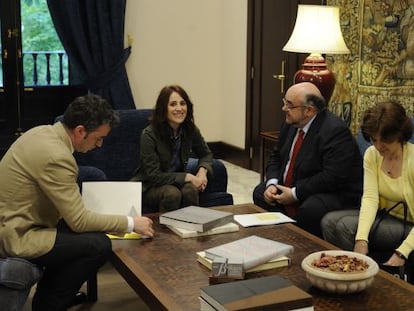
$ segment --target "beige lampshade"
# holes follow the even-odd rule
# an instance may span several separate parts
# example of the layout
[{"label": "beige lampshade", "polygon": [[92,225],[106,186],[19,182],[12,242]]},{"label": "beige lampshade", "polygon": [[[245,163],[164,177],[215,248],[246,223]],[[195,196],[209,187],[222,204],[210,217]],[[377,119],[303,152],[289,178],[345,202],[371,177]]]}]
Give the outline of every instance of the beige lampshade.
[{"label": "beige lampshade", "polygon": [[310,5],[298,5],[298,11],[295,26],[290,38],[283,48],[284,51],[302,53],[338,54],[346,54],[350,52],[345,43],[341,32],[339,16],[339,8],[332,6]]}]

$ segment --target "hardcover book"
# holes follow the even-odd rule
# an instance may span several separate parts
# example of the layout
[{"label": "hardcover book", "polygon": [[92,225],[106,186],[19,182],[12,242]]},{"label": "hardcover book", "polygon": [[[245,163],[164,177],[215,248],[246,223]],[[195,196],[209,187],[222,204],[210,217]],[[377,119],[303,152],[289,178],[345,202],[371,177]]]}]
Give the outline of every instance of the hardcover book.
[{"label": "hardcover book", "polygon": [[[314,310],[312,296],[287,280],[277,276],[269,276],[265,277],[212,285],[200,288],[200,306],[202,310],[215,310],[223,311],[244,310],[255,311],[276,310],[280,311],[297,310]],[[206,303],[211,306],[211,309],[207,308]]]},{"label": "hardcover book", "polygon": [[[278,268],[289,266],[291,262],[290,258],[286,256],[282,256],[282,257],[275,258],[270,260],[269,261],[251,268],[245,271],[246,273],[263,271]],[[205,252],[201,251],[196,253],[197,255],[197,261],[206,267],[211,270],[212,268],[212,260],[208,258],[205,256]]]},{"label": "hardcover book", "polygon": [[217,256],[232,259],[242,259],[243,263],[243,267],[246,272],[249,269],[269,261],[272,259],[287,255],[293,252],[293,246],[288,244],[253,235],[214,247],[205,250],[206,257],[212,260]]},{"label": "hardcover book", "polygon": [[166,226],[172,231],[178,235],[183,238],[188,238],[201,236],[217,234],[240,231],[239,230],[239,226],[235,223],[233,222],[229,222],[229,223],[219,226],[213,228],[209,230],[204,232],[200,232],[193,230],[189,230],[176,227],[169,225]]},{"label": "hardcover book", "polygon": [[168,225],[179,228],[201,232],[207,231],[213,228],[233,221],[233,213],[227,212],[206,208],[195,206],[189,206],[180,209],[164,213],[159,218],[160,224]]}]

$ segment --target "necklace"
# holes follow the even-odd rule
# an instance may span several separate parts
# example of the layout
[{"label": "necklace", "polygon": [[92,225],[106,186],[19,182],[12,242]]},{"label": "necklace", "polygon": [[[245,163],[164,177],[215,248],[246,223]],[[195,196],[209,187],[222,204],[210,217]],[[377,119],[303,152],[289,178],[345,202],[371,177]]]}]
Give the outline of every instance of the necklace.
[{"label": "necklace", "polygon": [[397,156],[398,157],[391,158],[391,159],[387,161],[389,165],[388,168],[384,168],[386,173],[389,175],[393,175],[392,174],[396,165],[399,165],[399,163],[401,160],[401,158]]},{"label": "necklace", "polygon": [[388,164],[388,167],[384,168],[386,173],[389,175],[392,175],[394,168],[398,160],[396,160],[392,159],[394,160],[389,160],[387,164]]}]

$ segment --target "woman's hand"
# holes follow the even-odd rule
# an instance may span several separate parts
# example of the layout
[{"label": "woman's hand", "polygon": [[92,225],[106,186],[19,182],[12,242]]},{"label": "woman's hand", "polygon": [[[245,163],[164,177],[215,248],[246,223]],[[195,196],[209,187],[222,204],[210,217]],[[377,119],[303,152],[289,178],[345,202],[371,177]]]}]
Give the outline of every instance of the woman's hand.
[{"label": "woman's hand", "polygon": [[394,253],[389,259],[388,261],[384,263],[384,265],[393,266],[403,266],[405,263],[405,259],[401,257]]},{"label": "woman's hand", "polygon": [[196,176],[201,180],[201,187],[199,189],[200,191],[204,191],[207,186],[208,181],[207,176],[207,169],[203,168],[205,167],[200,167],[198,171]]},{"label": "woman's hand", "polygon": [[149,218],[144,216],[140,216],[138,217],[134,217],[134,232],[141,234],[147,237],[153,237],[154,235],[154,230],[152,226],[153,225],[153,221]]},{"label": "woman's hand", "polygon": [[368,242],[363,240],[357,240],[355,243],[354,247],[354,251],[361,254],[366,255],[368,254]]},{"label": "woman's hand", "polygon": [[204,191],[205,187],[206,188],[207,183],[207,179],[205,176],[205,182],[202,177],[201,179],[199,176],[197,176],[190,173],[187,173],[185,178],[185,182],[190,182],[200,191]]}]

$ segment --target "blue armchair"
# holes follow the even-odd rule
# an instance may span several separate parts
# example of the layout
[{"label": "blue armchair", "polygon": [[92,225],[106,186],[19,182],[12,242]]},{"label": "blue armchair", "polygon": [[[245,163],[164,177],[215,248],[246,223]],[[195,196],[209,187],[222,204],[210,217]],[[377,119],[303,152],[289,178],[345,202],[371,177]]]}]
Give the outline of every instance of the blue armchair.
[{"label": "blue armchair", "polygon": [[42,274],[42,269],[39,267],[22,258],[9,257],[7,258],[0,258],[0,310],[17,311],[22,310],[29,294],[31,288],[40,278]]}]

